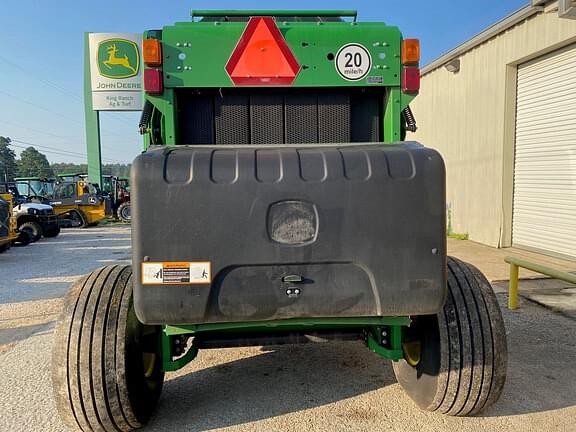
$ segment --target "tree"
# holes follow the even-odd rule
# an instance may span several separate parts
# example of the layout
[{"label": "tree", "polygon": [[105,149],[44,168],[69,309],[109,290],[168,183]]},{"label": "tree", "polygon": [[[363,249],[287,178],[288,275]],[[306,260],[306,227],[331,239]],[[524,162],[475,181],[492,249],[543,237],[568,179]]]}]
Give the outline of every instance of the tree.
[{"label": "tree", "polygon": [[18,171],[19,176],[44,177],[48,178],[54,175],[53,171],[45,155],[39,152],[33,147],[29,147],[20,154],[20,159],[17,163]]},{"label": "tree", "polygon": [[14,151],[9,146],[11,142],[11,138],[0,136],[0,182],[12,181],[16,174],[17,167],[16,162],[16,156]]},{"label": "tree", "polygon": [[[69,173],[87,173],[88,168],[86,164],[62,163],[52,163],[51,167],[56,175],[59,175]],[[103,175],[112,175],[124,177],[129,177],[131,165],[129,164],[102,164],[102,171]]]}]

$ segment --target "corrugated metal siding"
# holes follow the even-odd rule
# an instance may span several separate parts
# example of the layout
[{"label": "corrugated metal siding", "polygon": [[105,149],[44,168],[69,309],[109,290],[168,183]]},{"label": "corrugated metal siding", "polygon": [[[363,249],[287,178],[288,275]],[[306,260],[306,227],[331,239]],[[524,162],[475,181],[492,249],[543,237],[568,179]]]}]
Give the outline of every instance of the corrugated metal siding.
[{"label": "corrugated metal siding", "polygon": [[518,71],[516,139],[514,185],[513,240],[514,245],[529,247],[576,258],[576,44],[565,49],[519,66]]}]

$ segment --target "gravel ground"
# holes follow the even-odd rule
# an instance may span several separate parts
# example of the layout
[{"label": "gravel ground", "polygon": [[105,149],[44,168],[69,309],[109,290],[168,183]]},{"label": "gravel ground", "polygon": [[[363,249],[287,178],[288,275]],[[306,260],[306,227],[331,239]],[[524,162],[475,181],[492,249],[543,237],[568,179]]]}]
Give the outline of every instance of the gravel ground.
[{"label": "gravel ground", "polygon": [[[370,352],[359,343],[333,343],[291,347],[203,350],[196,360],[177,373],[169,374],[158,410],[147,431],[200,431],[224,429],[231,431],[415,431],[576,431],[576,337],[573,320],[523,301],[519,312],[504,311],[508,332],[510,354],[508,379],[502,399],[481,416],[474,418],[450,418],[423,412],[417,409],[395,381],[390,364]],[[50,357],[52,330],[47,330],[20,342],[0,355],[0,431],[59,431],[63,428],[57,416],[51,395],[50,376]],[[505,296],[500,294],[501,305],[505,305]]]},{"label": "gravel ground", "polygon": [[[505,284],[498,284],[497,288],[507,327],[510,356],[508,380],[502,397],[496,405],[476,418],[450,418],[420,411],[403,392],[395,380],[390,363],[370,352],[359,343],[333,343],[297,346],[208,350],[201,351],[197,359],[179,372],[168,374],[158,411],[146,431],[198,431],[217,430],[240,431],[459,431],[576,431],[576,336],[574,320],[528,301],[521,301],[521,309],[515,312],[506,311]],[[61,237],[39,243],[29,248],[16,248],[0,256],[0,265],[12,263],[7,278],[0,279],[0,431],[64,431],[57,415],[51,393],[50,370],[53,321],[61,306],[60,296],[65,293],[71,280],[101,265],[126,261],[130,254],[129,228],[120,226],[83,230],[66,230]],[[34,252],[34,267],[28,262]]]},{"label": "gravel ground", "polygon": [[44,238],[25,247],[13,247],[7,252],[0,255],[0,266],[3,271],[0,280],[0,304],[58,298],[66,293],[70,284],[79,276],[87,273],[100,266],[116,262],[128,262],[131,253],[130,226],[117,225],[119,226],[100,227],[84,229],[76,228],[63,229],[58,237],[48,239]]}]

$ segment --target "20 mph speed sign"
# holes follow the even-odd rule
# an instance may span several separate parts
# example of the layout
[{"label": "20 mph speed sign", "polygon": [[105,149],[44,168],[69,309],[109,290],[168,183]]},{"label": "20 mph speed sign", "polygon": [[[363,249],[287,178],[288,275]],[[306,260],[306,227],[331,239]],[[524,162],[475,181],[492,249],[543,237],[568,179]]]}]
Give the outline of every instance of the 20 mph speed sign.
[{"label": "20 mph speed sign", "polygon": [[352,43],[344,46],[339,50],[336,56],[335,61],[336,68],[339,74],[346,80],[355,81],[362,79],[369,73],[372,65],[372,59],[370,53],[363,45]]}]

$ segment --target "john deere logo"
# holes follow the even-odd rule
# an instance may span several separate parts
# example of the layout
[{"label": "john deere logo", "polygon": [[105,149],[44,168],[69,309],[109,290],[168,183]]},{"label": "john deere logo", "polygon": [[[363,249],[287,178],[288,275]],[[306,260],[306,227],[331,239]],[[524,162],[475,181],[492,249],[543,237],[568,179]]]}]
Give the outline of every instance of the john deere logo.
[{"label": "john deere logo", "polygon": [[137,75],[140,67],[140,57],[137,44],[131,41],[123,39],[109,39],[99,43],[98,48],[98,60],[97,62],[100,75],[113,79],[123,79],[132,77]]}]

